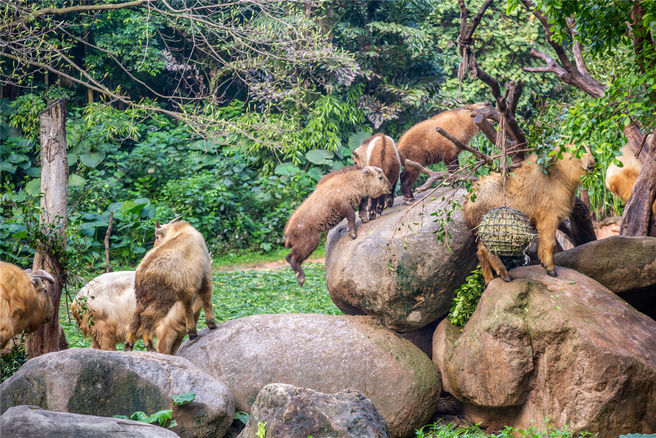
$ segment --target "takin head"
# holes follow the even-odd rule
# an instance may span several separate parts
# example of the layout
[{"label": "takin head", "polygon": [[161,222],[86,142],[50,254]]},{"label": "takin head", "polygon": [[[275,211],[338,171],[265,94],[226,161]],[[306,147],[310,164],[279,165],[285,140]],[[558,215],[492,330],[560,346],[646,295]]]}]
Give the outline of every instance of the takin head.
[{"label": "takin head", "polygon": [[392,187],[390,182],[385,175],[381,168],[373,166],[364,166],[361,172],[365,177],[364,181],[365,185],[366,196],[376,197],[391,194]]}]

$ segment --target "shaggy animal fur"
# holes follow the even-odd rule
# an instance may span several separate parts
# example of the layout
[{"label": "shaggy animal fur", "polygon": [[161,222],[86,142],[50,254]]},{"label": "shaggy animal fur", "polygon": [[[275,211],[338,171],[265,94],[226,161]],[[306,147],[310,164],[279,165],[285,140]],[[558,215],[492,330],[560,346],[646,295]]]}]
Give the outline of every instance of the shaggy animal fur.
[{"label": "shaggy animal fur", "polygon": [[176,303],[181,303],[185,319],[185,327],[190,340],[197,338],[196,322],[194,318],[193,302],[196,297],[200,298],[205,312],[206,324],[211,329],[216,328],[211,302],[213,289],[212,276],[212,262],[202,235],[186,221],[174,221],[162,226],[157,223],[155,244],[153,249],[148,252],[137,268],[135,279],[136,308],[133,314],[125,346],[126,351],[132,350],[138,334],[141,332],[144,344],[149,351],[154,351],[153,339],[157,325],[165,317]]},{"label": "shaggy animal fur", "polygon": [[401,161],[395,144],[392,138],[381,133],[379,133],[365,140],[352,154],[352,158],[355,165],[364,166],[373,166],[381,168],[383,172],[391,184],[391,194],[376,198],[370,197],[366,209],[366,214],[360,216],[363,222],[368,222],[381,214],[384,208],[388,208],[392,206],[394,201],[394,192],[399,176],[401,165]]},{"label": "shaggy animal fur", "polygon": [[301,265],[319,245],[321,232],[328,231],[346,218],[348,223],[347,229],[349,234],[354,240],[357,236],[355,226],[355,209],[360,208],[361,213],[364,208],[367,196],[379,197],[391,193],[391,185],[380,168],[368,166],[364,167],[354,166],[349,167],[333,172],[325,176],[320,180],[312,194],[292,213],[284,229],[285,247],[292,248],[286,258],[295,272],[299,284],[303,285],[305,278],[304,272]]},{"label": "shaggy animal fur", "polygon": [[[474,230],[480,223],[483,215],[491,209],[501,207],[505,205],[520,211],[525,214],[536,228],[539,235],[538,257],[550,276],[556,276],[553,260],[553,255],[556,242],[555,237],[558,226],[571,212],[575,202],[575,193],[581,182],[581,178],[585,173],[594,170],[595,161],[590,151],[586,146],[586,152],[580,159],[568,151],[563,154],[563,158],[554,162],[546,175],[536,163],[536,156],[532,155],[525,160],[520,167],[507,177],[504,196],[503,179],[500,174],[494,173],[479,180],[474,187],[475,201],[466,200],[463,205],[464,218],[470,229]],[[512,280],[499,257],[490,253],[479,240],[477,253],[486,283],[490,282],[494,277],[493,269],[506,281]]]},{"label": "shaggy animal fur", "polygon": [[[107,350],[116,350],[116,344],[125,342],[127,337],[132,316],[137,306],[135,295],[135,271],[120,271],[100,275],[89,282],[79,291],[71,307],[72,312],[77,322],[79,330],[87,337],[92,338],[92,348]],[[157,352],[164,354],[175,354],[183,339],[186,334],[186,321],[182,302],[176,302],[164,319],[160,321],[155,332],[157,340]],[[197,294],[193,301],[194,320],[197,324],[202,306],[202,301]]]},{"label": "shaggy animal fur", "polygon": [[[607,187],[612,193],[621,198],[624,202],[628,201],[631,195],[633,187],[642,168],[642,162],[635,158],[633,151],[628,144],[621,149],[622,155],[617,159],[624,165],[620,167],[612,163],[607,167],[605,182]],[[652,212],[656,217],[656,200],[652,207]],[[651,134],[646,139],[647,142],[651,142]]]},{"label": "shaggy animal fur", "polygon": [[[436,131],[435,127],[440,127],[447,131],[464,144],[468,144],[474,136],[478,134],[480,130],[471,117],[472,111],[484,107],[487,103],[476,103],[462,108],[446,111],[413,126],[402,135],[397,144],[398,151],[402,164],[407,160],[411,160],[423,166],[444,162],[451,173],[457,171],[459,166],[458,157],[460,150],[449,140]],[[413,199],[412,185],[419,175],[419,169],[405,165],[400,177],[401,181],[401,188],[404,198]]]},{"label": "shaggy animal fur", "polygon": [[12,264],[0,261],[0,349],[4,348],[11,339],[25,330],[29,333],[38,329],[42,324],[50,322],[54,316],[54,309],[50,298],[47,293],[47,287],[44,280],[54,284],[54,278],[45,271],[39,270],[33,273],[29,270],[25,271]]}]

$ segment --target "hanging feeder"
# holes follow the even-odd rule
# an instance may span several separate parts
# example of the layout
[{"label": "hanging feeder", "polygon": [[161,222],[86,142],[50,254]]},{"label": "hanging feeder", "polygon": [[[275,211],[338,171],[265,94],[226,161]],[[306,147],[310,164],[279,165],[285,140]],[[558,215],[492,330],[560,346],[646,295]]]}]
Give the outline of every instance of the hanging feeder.
[{"label": "hanging feeder", "polygon": [[509,207],[502,207],[490,210],[483,216],[477,231],[480,239],[485,247],[487,249],[494,254],[501,256],[517,256],[521,255],[532,239],[536,236],[528,218],[521,212]]}]

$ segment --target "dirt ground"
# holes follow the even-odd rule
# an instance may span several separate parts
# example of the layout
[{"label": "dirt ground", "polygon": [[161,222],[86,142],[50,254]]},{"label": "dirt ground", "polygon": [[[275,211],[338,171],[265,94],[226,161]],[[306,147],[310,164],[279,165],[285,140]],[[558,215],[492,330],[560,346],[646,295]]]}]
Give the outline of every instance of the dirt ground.
[{"label": "dirt ground", "polygon": [[[269,270],[281,268],[290,266],[284,259],[276,261],[263,263],[251,264],[228,265],[216,267],[214,269],[215,272],[231,272],[247,270]],[[303,263],[325,263],[325,258],[310,258]]]}]

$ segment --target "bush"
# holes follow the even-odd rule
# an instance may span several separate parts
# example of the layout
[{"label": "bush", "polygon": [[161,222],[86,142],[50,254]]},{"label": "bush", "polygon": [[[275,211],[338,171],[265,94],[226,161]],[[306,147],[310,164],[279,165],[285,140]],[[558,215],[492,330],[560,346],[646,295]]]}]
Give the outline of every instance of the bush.
[{"label": "bush", "polygon": [[4,381],[15,374],[15,372],[28,360],[25,350],[25,344],[23,335],[21,335],[17,342],[13,342],[13,344],[7,353],[0,355],[0,384]]}]

